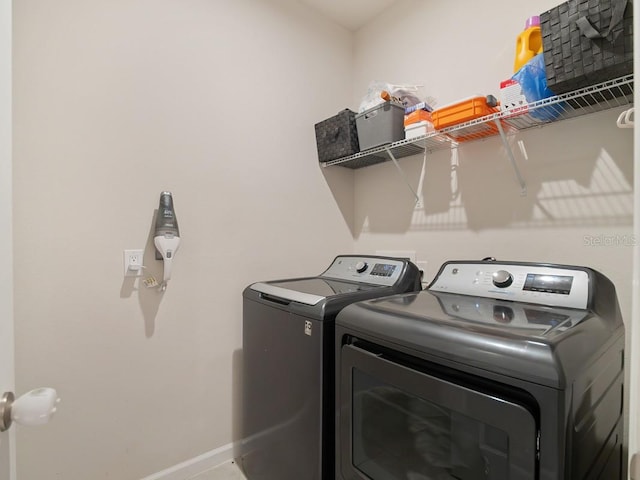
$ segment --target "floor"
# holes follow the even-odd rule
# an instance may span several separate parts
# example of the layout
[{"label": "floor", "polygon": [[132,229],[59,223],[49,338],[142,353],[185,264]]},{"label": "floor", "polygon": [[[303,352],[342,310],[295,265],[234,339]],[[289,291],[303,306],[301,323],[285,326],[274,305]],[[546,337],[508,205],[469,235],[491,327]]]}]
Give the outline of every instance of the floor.
[{"label": "floor", "polygon": [[235,462],[230,461],[212,469],[190,478],[186,480],[246,480],[246,477],[242,473]]}]

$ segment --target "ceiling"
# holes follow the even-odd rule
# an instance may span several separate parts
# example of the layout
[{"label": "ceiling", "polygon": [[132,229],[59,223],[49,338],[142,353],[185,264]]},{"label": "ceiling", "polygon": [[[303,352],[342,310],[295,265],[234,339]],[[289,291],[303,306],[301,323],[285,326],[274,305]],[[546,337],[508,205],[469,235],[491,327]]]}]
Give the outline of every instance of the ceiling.
[{"label": "ceiling", "polygon": [[337,23],[352,31],[356,30],[367,23],[393,4],[399,0],[299,0],[300,2],[309,6],[323,14]]}]

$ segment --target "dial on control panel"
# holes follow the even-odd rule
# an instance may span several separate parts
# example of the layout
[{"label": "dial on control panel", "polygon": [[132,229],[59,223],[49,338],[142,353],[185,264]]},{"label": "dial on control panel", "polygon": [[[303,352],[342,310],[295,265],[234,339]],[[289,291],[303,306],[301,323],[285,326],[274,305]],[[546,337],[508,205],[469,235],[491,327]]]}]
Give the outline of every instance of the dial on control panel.
[{"label": "dial on control panel", "polygon": [[499,288],[505,288],[509,286],[513,283],[513,276],[508,271],[504,270],[499,270],[494,272],[492,276],[492,280],[494,285]]},{"label": "dial on control panel", "polygon": [[360,262],[357,262],[355,267],[357,272],[360,273],[362,273],[367,270],[368,266],[368,264],[367,263],[363,261],[358,261]]}]

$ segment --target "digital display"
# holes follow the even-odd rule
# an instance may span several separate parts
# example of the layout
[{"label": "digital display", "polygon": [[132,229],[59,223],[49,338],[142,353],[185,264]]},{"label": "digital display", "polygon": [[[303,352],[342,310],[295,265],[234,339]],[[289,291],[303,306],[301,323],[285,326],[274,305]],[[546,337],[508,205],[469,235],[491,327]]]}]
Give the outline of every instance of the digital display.
[{"label": "digital display", "polygon": [[390,277],[394,273],[396,266],[388,264],[375,264],[373,268],[369,274],[375,276]]},{"label": "digital display", "polygon": [[537,292],[554,293],[558,294],[569,295],[574,277],[570,276],[545,275],[533,274],[527,274],[526,280],[524,285],[523,290]]}]

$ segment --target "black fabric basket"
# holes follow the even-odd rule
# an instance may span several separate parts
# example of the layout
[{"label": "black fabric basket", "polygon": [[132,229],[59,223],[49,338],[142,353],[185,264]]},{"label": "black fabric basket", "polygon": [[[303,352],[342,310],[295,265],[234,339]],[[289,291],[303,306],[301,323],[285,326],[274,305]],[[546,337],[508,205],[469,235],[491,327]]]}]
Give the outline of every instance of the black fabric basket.
[{"label": "black fabric basket", "polygon": [[316,141],[319,161],[324,162],[348,156],[359,152],[359,145],[356,126],[355,113],[349,109],[345,109],[336,115],[315,125]]},{"label": "black fabric basket", "polygon": [[557,95],[600,83],[629,74],[633,72],[633,9],[631,0],[570,0],[540,15],[541,30],[543,41],[543,50],[548,88]]}]

